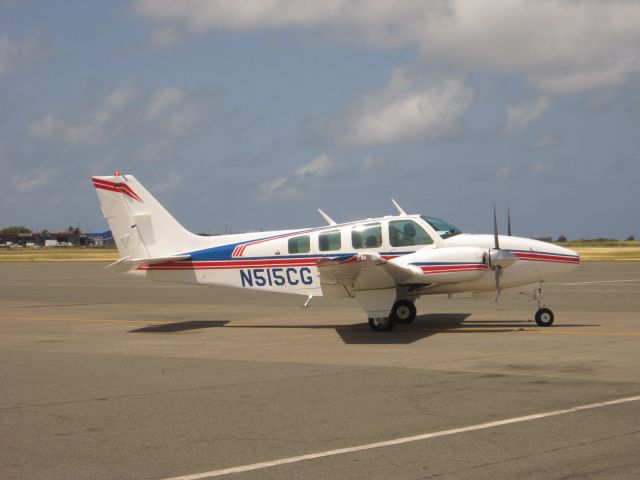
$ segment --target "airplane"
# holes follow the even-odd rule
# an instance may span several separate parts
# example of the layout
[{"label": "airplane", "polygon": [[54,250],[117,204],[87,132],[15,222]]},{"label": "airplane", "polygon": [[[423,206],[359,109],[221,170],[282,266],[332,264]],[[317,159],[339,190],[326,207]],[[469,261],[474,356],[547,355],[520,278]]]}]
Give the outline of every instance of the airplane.
[{"label": "airplane", "polygon": [[207,236],[197,235],[188,231],[131,175],[123,175],[116,171],[114,175],[92,177],[102,211],[108,223],[121,258],[105,268],[110,270],[138,275],[157,282],[227,287],[294,294],[307,296],[306,307],[314,296],[333,296],[354,298],[367,314],[370,328],[377,332],[391,331],[397,323],[412,323],[417,316],[415,301],[422,295],[496,292],[496,302],[504,289],[530,288],[538,306],[534,319],[540,327],[552,326],[555,314],[543,304],[542,285],[548,278],[575,269],[580,262],[580,256],[570,249],[537,240],[512,236],[510,216],[507,236],[499,235],[495,208],[493,234],[484,235],[464,233],[449,222],[425,215],[410,215],[392,198],[398,214],[338,224],[323,211],[318,210],[328,225],[312,228]]}]

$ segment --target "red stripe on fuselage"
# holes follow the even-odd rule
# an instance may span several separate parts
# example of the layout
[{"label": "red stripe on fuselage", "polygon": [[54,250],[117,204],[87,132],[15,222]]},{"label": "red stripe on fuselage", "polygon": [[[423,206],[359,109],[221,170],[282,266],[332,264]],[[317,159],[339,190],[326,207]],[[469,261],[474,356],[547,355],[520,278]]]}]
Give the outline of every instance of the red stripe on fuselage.
[{"label": "red stripe on fuselage", "polygon": [[[317,262],[323,260],[327,260],[327,257],[285,258],[276,259],[256,259],[234,260],[212,261],[171,262],[142,266],[137,270],[194,270],[217,269],[263,268],[298,267],[317,266]],[[355,256],[341,263],[350,263],[358,260]],[[397,256],[390,255],[381,257],[387,260],[397,258]]]},{"label": "red stripe on fuselage", "polygon": [[580,257],[574,257],[558,255],[537,253],[531,252],[532,253],[524,252],[511,252],[521,260],[534,261],[539,261],[552,262],[563,263],[580,264]]}]

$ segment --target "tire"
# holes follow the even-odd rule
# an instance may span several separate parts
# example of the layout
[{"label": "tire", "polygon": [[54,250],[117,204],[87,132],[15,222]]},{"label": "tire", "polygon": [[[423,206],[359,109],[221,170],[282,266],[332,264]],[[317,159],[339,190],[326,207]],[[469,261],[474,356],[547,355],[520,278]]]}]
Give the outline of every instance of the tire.
[{"label": "tire", "polygon": [[554,316],[553,312],[549,309],[545,308],[540,308],[535,315],[535,320],[538,326],[544,327],[548,327],[552,325],[554,321]]},{"label": "tire", "polygon": [[406,324],[411,323],[415,320],[417,313],[415,305],[411,301],[404,299],[400,299],[395,302],[392,308],[390,316],[398,323],[402,323]]},{"label": "tire", "polygon": [[389,317],[369,318],[369,325],[372,330],[378,332],[385,332],[393,330],[395,326],[395,320],[391,316]]}]

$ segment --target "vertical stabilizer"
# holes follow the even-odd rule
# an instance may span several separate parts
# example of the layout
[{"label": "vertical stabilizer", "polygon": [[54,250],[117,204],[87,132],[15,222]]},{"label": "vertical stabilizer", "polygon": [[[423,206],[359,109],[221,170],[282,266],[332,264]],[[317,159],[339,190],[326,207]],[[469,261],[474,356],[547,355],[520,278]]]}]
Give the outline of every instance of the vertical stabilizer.
[{"label": "vertical stabilizer", "polygon": [[177,222],[174,218],[132,175],[123,175],[115,174],[111,176],[102,176],[92,177],[92,181],[97,193],[103,214],[108,223],[121,257],[142,258],[167,256],[197,248],[203,239],[189,232]]}]

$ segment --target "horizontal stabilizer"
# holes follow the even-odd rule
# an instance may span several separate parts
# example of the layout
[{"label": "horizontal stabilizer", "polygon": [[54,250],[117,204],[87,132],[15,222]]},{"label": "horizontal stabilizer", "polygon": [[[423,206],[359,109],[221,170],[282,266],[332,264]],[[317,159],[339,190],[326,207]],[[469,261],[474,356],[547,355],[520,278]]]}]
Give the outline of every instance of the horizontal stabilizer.
[{"label": "horizontal stabilizer", "polygon": [[105,267],[105,269],[117,272],[126,272],[144,266],[152,265],[161,263],[165,263],[184,260],[188,260],[192,257],[189,255],[173,255],[171,256],[145,258],[130,258],[130,256],[122,258],[115,262]]}]

